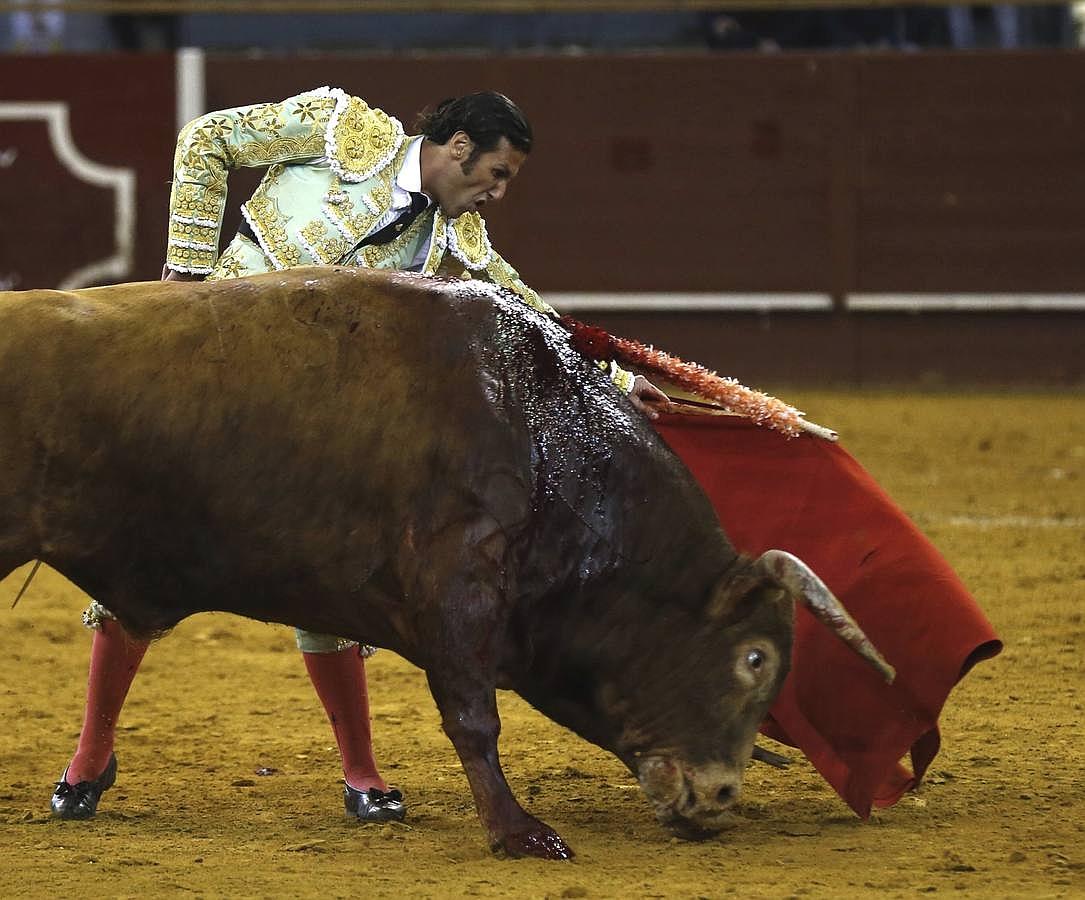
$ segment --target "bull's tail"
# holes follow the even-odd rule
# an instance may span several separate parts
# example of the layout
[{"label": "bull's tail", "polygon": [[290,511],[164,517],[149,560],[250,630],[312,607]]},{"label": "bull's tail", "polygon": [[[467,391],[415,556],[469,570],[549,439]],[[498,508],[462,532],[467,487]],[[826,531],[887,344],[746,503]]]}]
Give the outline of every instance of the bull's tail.
[{"label": "bull's tail", "polygon": [[41,560],[35,560],[33,565],[12,603],[12,609],[16,606],[27,590],[41,565]]}]

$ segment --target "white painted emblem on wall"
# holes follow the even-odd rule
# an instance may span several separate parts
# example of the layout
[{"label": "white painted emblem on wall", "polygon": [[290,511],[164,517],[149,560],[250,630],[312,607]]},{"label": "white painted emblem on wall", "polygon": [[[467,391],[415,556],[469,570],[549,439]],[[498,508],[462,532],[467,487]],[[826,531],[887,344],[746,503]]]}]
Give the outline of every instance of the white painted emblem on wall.
[{"label": "white painted emblem on wall", "polygon": [[[51,146],[59,162],[77,179],[94,186],[112,190],[114,199],[114,253],[107,258],[92,262],[65,275],[56,286],[60,289],[67,290],[102,283],[128,280],[132,271],[136,216],[136,178],[134,169],[102,165],[86,158],[75,145],[71,135],[68,104],[61,102],[0,102],[0,121],[43,121],[46,125]],[[0,165],[9,177],[17,171],[18,147],[0,147]]]}]

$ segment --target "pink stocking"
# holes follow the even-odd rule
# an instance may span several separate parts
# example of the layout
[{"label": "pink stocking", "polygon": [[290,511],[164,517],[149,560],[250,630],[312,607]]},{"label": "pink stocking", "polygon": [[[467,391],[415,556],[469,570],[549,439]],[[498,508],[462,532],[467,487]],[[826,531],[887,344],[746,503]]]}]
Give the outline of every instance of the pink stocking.
[{"label": "pink stocking", "polygon": [[302,653],[312,682],[331,722],[340,754],[346,782],[353,788],[365,790],[371,787],[386,790],[387,786],[378,771],[372,748],[368,698],[364,662],[359,655],[357,645],[340,651],[329,653]]},{"label": "pink stocking", "polygon": [[149,643],[129,636],[115,619],[102,619],[100,630],[95,631],[92,645],[84,722],[76,752],[68,768],[67,782],[71,784],[96,779],[106,768],[113,750],[116,724],[130,687]]}]

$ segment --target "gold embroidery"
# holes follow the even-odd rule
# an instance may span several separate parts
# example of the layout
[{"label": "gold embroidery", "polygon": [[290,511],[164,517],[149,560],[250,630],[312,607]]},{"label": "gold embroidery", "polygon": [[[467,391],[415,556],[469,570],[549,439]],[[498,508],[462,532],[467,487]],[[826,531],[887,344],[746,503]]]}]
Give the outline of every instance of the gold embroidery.
[{"label": "gold embroidery", "polygon": [[392,195],[390,186],[384,181],[369,191],[370,202],[364,203],[360,212],[350,195],[341,189],[334,197],[326,196],[325,214],[336,226],[351,246],[358,243],[370,230],[379,217],[390,208]]},{"label": "gold embroidery", "polygon": [[448,241],[450,252],[466,266],[473,270],[483,269],[488,265],[494,255],[486,231],[484,222],[478,213],[463,213],[450,222]]},{"label": "gold embroidery", "polygon": [[183,217],[217,222],[220,218],[225,204],[225,192],[205,185],[179,181],[174,181],[171,205],[171,214]]},{"label": "gold embroidery", "polygon": [[344,193],[342,199],[333,205],[324,205],[325,213],[337,228],[352,245],[358,242],[368,231],[375,218],[367,211],[361,214],[356,214],[353,200]]},{"label": "gold embroidery", "polygon": [[258,133],[268,135],[274,135],[278,133],[281,124],[277,107],[271,104],[262,104],[248,108],[239,115],[237,123],[241,128]]},{"label": "gold embroidery", "polygon": [[324,153],[324,135],[318,130],[314,130],[308,134],[300,137],[280,138],[268,141],[256,141],[243,144],[236,151],[236,165],[253,167],[266,165],[270,162],[287,158],[299,159],[318,156]]},{"label": "gold embroidery", "polygon": [[392,202],[392,189],[390,183],[381,183],[372,189],[369,195],[373,203],[372,210],[378,216],[389,210]]},{"label": "gold embroidery", "polygon": [[181,166],[190,135],[196,125],[198,120],[192,120],[180,129],[174,155],[174,171],[177,171]]},{"label": "gold embroidery", "polygon": [[532,289],[523,282],[516,271],[497,254],[493,252],[491,261],[485,271],[486,278],[500,287],[510,290],[515,293],[528,305],[542,313],[556,318],[559,314]]},{"label": "gold embroidery", "polygon": [[207,273],[214,264],[216,255],[215,251],[181,246],[170,244],[167,249],[166,261],[170,268],[184,272]]},{"label": "gold embroidery", "polygon": [[[268,166],[268,172],[245,209],[269,265],[278,270],[311,258],[320,262],[340,260],[391,206],[394,178],[408,147],[401,124],[394,118],[339,90],[324,89],[277,104],[260,104],[200,117],[185,127],[179,137],[168,234],[167,259],[180,270],[231,275],[234,262],[229,259],[216,268],[218,241],[225,201],[227,172],[242,166]],[[330,182],[323,198],[323,217],[291,196],[293,181],[279,186],[285,163],[307,162],[327,155],[332,168],[323,170]],[[395,247],[372,252],[383,266],[406,253],[407,234],[394,241]],[[421,239],[415,228],[408,230],[419,247]]]},{"label": "gold embroidery", "polygon": [[171,214],[168,226],[166,261],[169,266],[177,271],[207,273],[213,265],[217,256],[219,225],[225,201],[225,193],[217,187],[183,182],[178,180],[172,185]]},{"label": "gold embroidery", "polygon": [[206,280],[213,281],[236,278],[246,273],[245,267],[240,255],[239,249],[231,244],[224,253]]},{"label": "gold embroidery", "polygon": [[82,613],[82,620],[85,627],[94,630],[103,630],[103,621],[107,619],[116,620],[113,613],[96,601],[92,600],[90,604]]},{"label": "gold embroidery", "polygon": [[397,121],[380,110],[370,108],[361,98],[351,97],[332,125],[328,149],[334,149],[335,160],[342,169],[342,175],[350,180],[360,181],[369,177],[391,160],[398,150],[403,139],[402,127]]},{"label": "gold embroidery", "polygon": [[372,245],[363,248],[357,255],[357,263],[372,268],[398,268],[411,260],[403,260],[404,253],[416,246],[416,240],[423,230],[430,228],[429,216],[423,214],[418,216],[407,230],[386,244]]},{"label": "gold embroidery", "polygon": [[290,241],[283,223],[283,217],[272,200],[259,189],[244,206],[253,224],[254,229],[260,239],[261,247],[271,260],[276,269],[281,269],[296,266],[300,263],[300,249]]},{"label": "gold embroidery", "polygon": [[325,196],[325,202],[332,204],[340,204],[345,202],[349,202],[349,197],[343,189],[342,184],[337,175],[333,175],[329,186]]},{"label": "gold embroidery", "polygon": [[172,243],[187,245],[193,244],[215,246],[218,238],[218,227],[191,223],[181,222],[171,219],[169,226],[168,240]]},{"label": "gold embroidery", "polygon": [[471,280],[472,277],[469,271],[465,270],[461,263],[449,254],[446,254],[441,260],[434,273],[437,277],[465,280]]},{"label": "gold embroidery", "polygon": [[322,222],[318,220],[314,220],[301,229],[300,233],[315,261],[326,264],[335,262],[349,250],[351,245],[341,238],[335,235],[330,235]]},{"label": "gold embroidery", "polygon": [[325,152],[324,119],[314,120],[308,132],[284,135],[279,131],[286,126],[280,119],[278,105],[265,104],[243,110],[236,122],[237,127],[260,137],[233,145],[228,139],[235,125],[227,116],[215,115],[199,120],[182,132],[175,167],[179,173],[191,179],[197,172],[202,179],[224,184],[225,174],[212,163],[225,153],[226,168],[231,169],[243,166],[260,166],[281,160],[322,156]]},{"label": "gold embroidery", "polygon": [[[214,115],[198,120],[184,135],[184,143],[178,145],[180,164],[180,169],[212,173],[205,158],[221,151],[224,137],[233,130],[230,121],[226,116]],[[222,181],[222,176],[213,177],[218,181]]]},{"label": "gold embroidery", "polygon": [[409,146],[404,142],[393,160],[374,176],[375,184],[367,188],[360,185],[354,188],[356,195],[360,195],[365,208],[358,211],[351,196],[336,176],[333,183],[334,195],[330,192],[326,197],[325,214],[345,236],[352,246],[360,241],[380,218],[391,208],[393,193],[393,181],[402,166]]},{"label": "gold embroidery", "polygon": [[432,275],[438,272],[446,257],[447,239],[446,229],[447,219],[439,207],[434,214],[431,241],[428,254],[422,269],[422,273]]},{"label": "gold embroidery", "polygon": [[291,112],[302,123],[326,120],[327,116],[335,105],[335,98],[327,96],[315,98],[311,97],[298,101]]},{"label": "gold embroidery", "polygon": [[221,114],[212,114],[199,121],[198,127],[194,129],[191,135],[192,140],[201,144],[205,144],[217,141],[231,132],[233,127],[228,116]]}]

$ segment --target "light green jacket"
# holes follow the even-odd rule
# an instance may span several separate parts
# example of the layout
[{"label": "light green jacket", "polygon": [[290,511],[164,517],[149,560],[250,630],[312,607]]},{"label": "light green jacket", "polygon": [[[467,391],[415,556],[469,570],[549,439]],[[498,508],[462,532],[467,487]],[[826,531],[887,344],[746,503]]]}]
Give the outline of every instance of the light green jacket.
[{"label": "light green jacket", "polygon": [[[485,279],[518,294],[526,303],[547,314],[556,314],[491,246],[483,218],[473,211],[448,219],[440,208],[431,206],[391,243],[354,249],[391,207],[394,183],[411,141],[398,120],[337,88],[324,87],[275,103],[263,103],[210,113],[193,120],[180,133],[175,156],[166,262],[172,270],[207,275],[209,281],[304,265],[354,264],[376,268],[407,269],[427,243],[429,248],[421,269],[422,274]],[[226,201],[228,173],[242,167],[267,167],[267,173],[241,211],[257,240],[237,235],[220,257],[218,249]],[[619,389],[630,390],[633,375],[612,365],[612,377]]]},{"label": "light green jacket", "polygon": [[[491,247],[483,218],[473,211],[449,220],[439,208],[431,207],[392,243],[352,250],[391,207],[393,186],[410,142],[398,120],[337,88],[322,88],[275,103],[260,104],[206,114],[185,126],[178,139],[171,197],[167,265],[177,271],[207,274],[210,280],[302,265],[355,264],[378,268],[407,268],[423,246],[430,243],[422,273],[476,276],[510,289],[541,310],[553,312]],[[242,210],[259,244],[237,237],[219,259],[217,250],[225,205],[228,172],[241,167],[268,167],[267,173]]]}]

